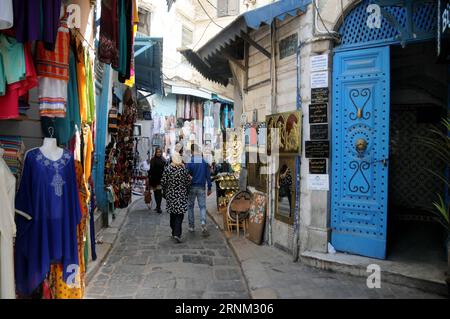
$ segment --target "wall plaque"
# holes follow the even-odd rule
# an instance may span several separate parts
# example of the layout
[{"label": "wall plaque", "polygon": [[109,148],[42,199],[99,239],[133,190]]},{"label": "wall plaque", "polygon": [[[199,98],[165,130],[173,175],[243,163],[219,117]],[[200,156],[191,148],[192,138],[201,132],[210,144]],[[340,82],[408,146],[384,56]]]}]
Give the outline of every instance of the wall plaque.
[{"label": "wall plaque", "polygon": [[329,156],[329,141],[305,141],[305,154],[306,158],[328,158]]},{"label": "wall plaque", "polygon": [[327,88],[315,88],[311,89],[311,104],[322,103],[328,103],[329,101],[329,89]]},{"label": "wall plaque", "polygon": [[327,108],[327,103],[321,103],[319,104],[310,104],[309,107],[309,121],[311,124],[318,123],[327,123],[328,121],[327,116],[327,112],[328,106]]},{"label": "wall plaque", "polygon": [[328,124],[318,124],[314,125],[310,125],[310,139],[313,140],[328,140]]},{"label": "wall plaque", "polygon": [[326,174],[326,159],[310,159],[309,162],[309,173],[312,174]]},{"label": "wall plaque", "polygon": [[295,33],[281,40],[279,44],[280,60],[284,58],[292,55],[296,53],[296,51],[298,44],[298,35],[299,34]]}]

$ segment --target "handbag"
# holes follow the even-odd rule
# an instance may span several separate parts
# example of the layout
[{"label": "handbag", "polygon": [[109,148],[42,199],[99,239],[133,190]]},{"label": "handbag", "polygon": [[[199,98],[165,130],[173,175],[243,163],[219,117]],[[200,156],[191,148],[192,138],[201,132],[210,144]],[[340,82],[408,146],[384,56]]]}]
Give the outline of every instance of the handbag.
[{"label": "handbag", "polygon": [[144,200],[146,204],[150,204],[152,200],[152,195],[150,190],[146,190],[148,191],[145,191],[144,196]]}]

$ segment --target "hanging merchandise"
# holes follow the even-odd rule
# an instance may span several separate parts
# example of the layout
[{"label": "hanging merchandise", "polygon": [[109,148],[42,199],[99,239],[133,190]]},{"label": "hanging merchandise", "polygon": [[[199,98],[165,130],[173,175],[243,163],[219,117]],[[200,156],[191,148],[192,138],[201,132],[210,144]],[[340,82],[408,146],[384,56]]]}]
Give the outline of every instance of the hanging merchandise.
[{"label": "hanging merchandise", "polygon": [[0,211],[0,299],[15,299],[14,268],[13,239],[16,234],[16,227],[14,219],[15,212],[14,203],[16,181],[2,157],[4,154],[4,149],[0,148],[0,203],[2,203],[2,208]]},{"label": "hanging merchandise", "polygon": [[50,126],[54,128],[55,137],[60,145],[67,145],[75,133],[75,129],[81,127],[80,110],[78,95],[78,89],[76,67],[76,62],[73,47],[71,46],[69,58],[69,69],[68,94],[66,112],[66,116],[63,118],[56,118],[42,117],[41,121],[43,132],[48,132]]},{"label": "hanging merchandise", "polygon": [[15,202],[17,209],[31,216],[33,220],[27,220],[19,215],[17,221],[16,256],[15,255],[16,285],[18,293],[27,296],[31,294],[44,281],[52,263],[61,263],[63,278],[66,283],[69,276],[79,264],[77,241],[77,226],[81,220],[81,213],[76,180],[74,158],[67,150],[62,150],[62,154],[59,159],[49,158],[48,153],[52,154],[59,153],[60,149],[47,152],[47,148],[37,148],[29,151],[26,156],[22,177]]},{"label": "hanging merchandise", "polygon": [[111,64],[112,68],[118,72],[120,82],[123,83],[131,78],[131,74],[133,55],[134,24],[139,20],[135,17],[137,5],[135,0],[107,0],[102,2],[102,6],[100,24],[99,60],[104,63]]},{"label": "hanging merchandise", "polygon": [[20,136],[10,136],[0,135],[0,146],[3,150],[3,159],[9,168],[11,172],[15,175],[16,178],[19,178],[22,170],[23,156],[24,156],[25,146]]},{"label": "hanging merchandise", "polygon": [[3,29],[8,29],[12,27],[13,25],[13,9],[12,0],[4,0],[0,2],[0,30]]},{"label": "hanging merchandise", "polygon": [[135,99],[133,98],[131,89],[126,88],[123,97],[123,113],[117,115],[117,134],[113,134],[111,143],[107,146],[106,151],[107,156],[105,160],[105,177],[104,181],[105,187],[114,192],[114,204],[115,208],[123,208],[128,206],[131,200],[131,178],[133,171],[134,153],[133,130],[137,117],[137,111]]},{"label": "hanging merchandise", "polygon": [[0,105],[3,105],[0,109],[0,119],[6,119],[17,118],[19,115],[19,97],[27,93],[29,90],[37,85],[37,80],[30,49],[29,44],[24,45],[18,42],[13,38],[0,34]]},{"label": "hanging merchandise", "polygon": [[67,89],[68,91],[67,83],[69,79],[69,59],[70,37],[69,30],[67,24],[67,14],[60,22],[60,26],[58,30],[55,47],[53,51],[47,50],[43,42],[38,42],[36,50],[36,69],[39,79],[39,101],[40,115],[48,117],[66,117]]},{"label": "hanging merchandise", "polygon": [[16,37],[19,42],[24,43],[28,41],[31,42],[37,40],[43,41],[46,49],[50,50],[54,49],[60,21],[61,9],[61,0],[47,0],[43,1],[39,0],[13,0],[14,18],[14,26],[16,33]]},{"label": "hanging merchandise", "polygon": [[115,69],[117,69],[119,65],[119,46],[118,13],[118,2],[121,0],[103,0],[101,3],[100,35],[99,48],[98,50],[99,60],[104,63],[109,64]]}]

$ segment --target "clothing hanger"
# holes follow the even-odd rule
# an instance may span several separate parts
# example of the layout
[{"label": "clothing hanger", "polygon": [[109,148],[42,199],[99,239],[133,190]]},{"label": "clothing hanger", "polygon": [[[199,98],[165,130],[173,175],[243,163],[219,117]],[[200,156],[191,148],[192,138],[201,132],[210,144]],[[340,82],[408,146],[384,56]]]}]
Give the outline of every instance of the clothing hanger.
[{"label": "clothing hanger", "polygon": [[15,213],[24,217],[28,220],[32,220],[32,217],[30,215],[23,212],[17,209],[15,209]]}]

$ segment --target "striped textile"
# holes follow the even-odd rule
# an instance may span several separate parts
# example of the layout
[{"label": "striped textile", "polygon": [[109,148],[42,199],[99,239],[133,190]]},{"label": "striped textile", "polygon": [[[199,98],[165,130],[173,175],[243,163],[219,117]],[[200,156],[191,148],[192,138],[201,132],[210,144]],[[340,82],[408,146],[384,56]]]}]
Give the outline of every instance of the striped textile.
[{"label": "striped textile", "polygon": [[68,84],[66,81],[52,78],[45,77],[41,77],[38,81],[39,81],[38,93],[39,97],[38,101],[39,105],[39,112],[40,116],[51,117],[58,117],[62,118],[66,116],[67,95],[68,89]]},{"label": "striped textile", "polygon": [[69,77],[69,59],[70,37],[69,29],[66,20],[61,20],[61,24],[58,30],[54,51],[49,51],[44,48],[44,44],[41,40],[37,43],[36,54],[36,69],[38,77],[48,77],[68,81]]},{"label": "striped textile", "polygon": [[25,148],[21,136],[10,136],[0,135],[0,148],[4,149],[3,158],[13,174],[18,177],[21,172],[23,159]]}]

